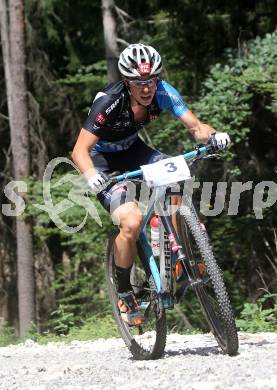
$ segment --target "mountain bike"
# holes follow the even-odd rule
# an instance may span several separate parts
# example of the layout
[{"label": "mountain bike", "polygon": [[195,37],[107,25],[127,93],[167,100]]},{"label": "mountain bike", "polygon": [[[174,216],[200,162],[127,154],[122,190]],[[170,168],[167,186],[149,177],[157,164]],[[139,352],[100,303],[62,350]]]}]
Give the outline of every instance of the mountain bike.
[{"label": "mountain bike", "polygon": [[[155,195],[149,205],[142,224],[137,246],[137,254],[131,273],[131,282],[139,308],[143,312],[145,320],[140,326],[130,327],[122,320],[118,306],[117,282],[114,266],[114,245],[116,234],[111,237],[108,241],[105,259],[107,286],[113,314],[122,337],[135,359],[143,360],[160,358],[164,352],[167,334],[166,312],[184,300],[189,291],[195,292],[209,327],[222,351],[232,356],[238,352],[238,339],[233,312],[228,294],[223,279],[223,274],[216,261],[205,227],[201,222],[192,200],[191,193],[185,191],[184,187],[191,179],[187,161],[191,166],[196,160],[210,156],[215,151],[209,146],[202,146],[191,152],[172,158],[167,158],[155,163],[143,167],[139,170],[112,177],[113,182],[127,180],[135,185],[145,183],[155,191]],[[153,214],[159,215],[160,224],[160,258],[154,257],[149,240],[149,222]],[[175,214],[175,227],[169,211],[172,197],[177,194],[172,190],[172,184],[177,182],[183,184],[183,194]]]}]

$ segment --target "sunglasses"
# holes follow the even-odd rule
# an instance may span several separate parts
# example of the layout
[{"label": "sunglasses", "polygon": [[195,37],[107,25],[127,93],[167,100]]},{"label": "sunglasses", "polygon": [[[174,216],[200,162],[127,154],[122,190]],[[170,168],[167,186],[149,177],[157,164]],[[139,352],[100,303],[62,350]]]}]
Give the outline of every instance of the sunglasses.
[{"label": "sunglasses", "polygon": [[157,80],[157,77],[154,77],[147,80],[141,80],[137,79],[133,80],[127,80],[128,84],[132,86],[141,87],[141,88],[146,86],[151,87],[155,85]]}]

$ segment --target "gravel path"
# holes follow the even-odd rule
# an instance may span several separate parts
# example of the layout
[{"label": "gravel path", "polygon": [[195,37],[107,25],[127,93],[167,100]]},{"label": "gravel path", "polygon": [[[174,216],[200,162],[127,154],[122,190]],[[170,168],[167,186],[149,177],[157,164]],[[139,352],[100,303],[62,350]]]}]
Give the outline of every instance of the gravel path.
[{"label": "gravel path", "polygon": [[161,390],[176,389],[212,390],[217,389],[235,389],[239,390],[256,389],[277,389],[277,333],[264,333],[254,334],[240,333],[240,354],[234,358],[222,354],[216,345],[214,338],[210,334],[198,335],[169,335],[165,355],[162,359],[154,361],[137,361],[133,360],[121,339],[98,340],[93,342],[84,342],[74,341],[69,344],[59,343],[50,343],[46,345],[39,345],[30,340],[21,345],[0,348],[0,389],[11,390],[36,390],[117,389],[124,390],[157,389]]}]

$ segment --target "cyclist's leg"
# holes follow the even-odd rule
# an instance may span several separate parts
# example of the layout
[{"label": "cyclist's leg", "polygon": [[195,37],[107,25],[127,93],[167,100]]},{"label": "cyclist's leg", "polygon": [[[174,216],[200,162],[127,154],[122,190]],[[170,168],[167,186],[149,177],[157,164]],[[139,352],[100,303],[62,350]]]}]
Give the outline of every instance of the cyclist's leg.
[{"label": "cyclist's leg", "polygon": [[135,202],[129,202],[119,206],[112,214],[112,218],[116,223],[119,227],[120,231],[115,241],[115,264],[123,268],[129,268],[133,265],[133,260],[136,254],[136,242],[138,238],[143,217]]},{"label": "cyclist's leg", "polygon": [[131,270],[136,253],[136,243],[140,230],[140,228],[143,217],[135,202],[128,201],[125,203],[128,193],[123,182],[120,186],[116,185],[109,189],[98,194],[98,198],[103,206],[109,211],[111,211],[111,202],[113,205],[112,219],[119,228],[119,233],[116,238],[114,244],[114,258],[118,297],[118,304],[121,314],[122,319],[130,326],[136,326],[144,323],[144,316],[139,312],[138,307],[131,284],[130,279]]},{"label": "cyclist's leg", "polygon": [[[144,318],[137,310],[137,304],[132,289],[130,281],[130,274],[133,262],[136,255],[136,242],[139,235],[143,217],[138,207],[134,201],[137,194],[135,189],[131,182],[122,182],[112,186],[110,186],[98,194],[98,199],[104,208],[111,213],[112,219],[119,227],[120,231],[115,241],[114,254],[116,276],[118,285],[117,288],[119,295],[119,307],[122,314],[122,318],[130,325],[138,325],[143,322]],[[126,151],[112,154],[94,153],[93,157],[93,161],[96,168],[107,173],[118,170],[122,172],[139,169],[140,165],[146,164],[150,162],[151,157],[159,155],[160,153],[150,148],[140,140],[139,140]]]},{"label": "cyclist's leg", "polygon": [[128,202],[121,205],[112,213],[112,218],[119,226],[120,231],[116,238],[114,245],[114,259],[118,285],[117,287],[119,300],[118,304],[123,320],[129,325],[140,325],[144,320],[143,315],[139,312],[138,307],[132,288],[130,281],[130,276],[131,270],[136,253],[136,242],[138,238],[143,217],[135,202]]},{"label": "cyclist's leg", "polygon": [[135,199],[136,193],[128,190],[128,183],[123,182],[98,193],[98,198],[104,208],[111,213],[111,217],[115,225],[117,225],[119,229],[119,233],[115,240],[114,249],[114,258],[118,283],[118,291],[123,293],[131,290],[130,278],[130,274],[133,262],[136,255],[136,242],[138,238],[143,217],[139,209],[134,201]]}]

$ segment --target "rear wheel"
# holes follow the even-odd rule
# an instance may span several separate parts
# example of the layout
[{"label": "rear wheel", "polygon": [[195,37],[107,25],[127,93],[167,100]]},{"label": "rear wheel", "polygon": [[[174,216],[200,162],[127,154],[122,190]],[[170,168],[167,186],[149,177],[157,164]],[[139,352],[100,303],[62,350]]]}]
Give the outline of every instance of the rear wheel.
[{"label": "rear wheel", "polygon": [[138,254],[135,260],[131,274],[131,282],[140,310],[144,314],[145,322],[141,325],[137,327],[130,327],[125,323],[121,317],[118,305],[117,283],[114,265],[114,246],[116,235],[109,239],[107,247],[106,258],[106,275],[108,291],[114,317],[122,337],[125,343],[134,357],[139,360],[158,359],[163,355],[166,342],[166,319],[164,310],[160,311],[155,291],[149,285],[148,277],[149,273],[145,271],[143,264],[145,264],[144,253],[139,241],[138,244]]},{"label": "rear wheel", "polygon": [[194,279],[203,282],[194,288],[210,328],[222,350],[229,355],[235,355],[238,350],[238,339],[233,312],[223,278],[222,272],[216,262],[204,225],[200,222],[194,207],[181,206],[177,214],[177,223],[180,240],[186,256],[188,260],[187,265]]}]

